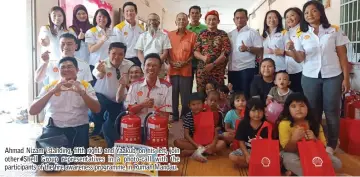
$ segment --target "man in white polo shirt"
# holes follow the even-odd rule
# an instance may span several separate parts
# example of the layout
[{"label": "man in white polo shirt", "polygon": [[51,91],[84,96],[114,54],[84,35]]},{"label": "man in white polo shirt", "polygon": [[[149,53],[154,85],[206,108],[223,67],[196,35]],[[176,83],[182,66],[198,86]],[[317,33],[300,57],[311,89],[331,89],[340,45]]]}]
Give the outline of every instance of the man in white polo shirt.
[{"label": "man in white polo shirt", "polygon": [[[50,83],[55,80],[59,80],[60,78],[59,70],[58,65],[60,58],[56,61],[50,61],[49,58],[49,52],[47,51],[43,53],[41,57],[43,62],[37,70],[35,74],[35,81],[38,83],[46,81],[46,82]],[[60,49],[62,57],[73,57],[75,56],[75,52],[78,46],[77,44],[77,40],[75,36],[69,33],[66,33],[60,36]],[[78,64],[79,72],[78,71],[77,76],[80,80],[84,80],[88,82],[89,82],[93,80],[89,65],[84,61],[81,59],[76,58]]]},{"label": "man in white polo shirt", "polygon": [[236,24],[237,28],[232,31],[228,34],[232,44],[232,53],[228,65],[228,73],[229,81],[233,86],[233,91],[240,91],[244,93],[247,99],[250,95],[250,86],[253,78],[256,72],[255,65],[256,55],[261,54],[262,50],[262,38],[256,30],[252,29],[247,26],[248,16],[246,9],[237,9],[234,13],[234,23]]},{"label": "man in white polo shirt", "polygon": [[[32,104],[29,109],[29,115],[37,115],[43,110],[45,110],[45,116],[43,132],[42,136],[39,138],[50,138],[58,134],[65,135],[68,142],[68,144],[61,144],[70,148],[77,147],[84,147],[85,149],[89,147],[89,137],[88,133],[89,129],[88,109],[94,112],[100,112],[100,105],[95,94],[95,92],[91,85],[87,82],[76,77],[79,70],[77,60],[72,57],[65,57],[58,62],[60,78],[43,87],[39,95]],[[64,142],[55,143],[55,145]],[[48,146],[52,147],[49,143]]]},{"label": "man in white polo shirt", "polygon": [[[155,53],[159,54],[162,63],[164,63],[168,57],[169,49],[172,47],[169,39],[167,34],[162,31],[159,27],[160,23],[160,17],[155,13],[151,13],[148,17],[148,31],[145,32],[141,34],[136,44],[135,49],[137,49],[138,53],[138,57],[143,65],[144,63],[144,56],[145,56],[151,53]],[[165,64],[162,64],[162,67],[160,73],[159,73],[161,78],[165,77],[166,72],[165,68]]]},{"label": "man in white polo shirt", "polygon": [[135,50],[135,46],[138,39],[141,33],[142,33],[146,30],[144,28],[141,24],[137,24],[136,20],[137,10],[137,5],[132,2],[125,2],[123,6],[123,11],[125,18],[125,20],[115,26],[113,31],[116,36],[117,40],[118,41],[123,42],[127,47],[127,51],[125,57],[125,59],[132,61],[135,65],[137,65],[141,67],[141,63],[138,57],[137,56],[137,51]]},{"label": "man in white polo shirt", "polygon": [[[119,88],[124,96],[126,93],[126,83],[122,83],[123,79],[128,77],[128,70],[134,63],[130,61],[124,59],[126,52],[126,48],[125,44],[119,42],[115,42],[110,44],[109,49],[109,58],[104,61],[100,61],[95,65],[95,69],[93,71],[93,75],[96,77],[97,81],[94,87],[99,101],[101,105],[101,112],[96,114],[92,113],[91,118],[94,121],[95,125],[93,134],[95,135],[101,131],[101,127],[103,130],[104,136],[108,144],[113,144],[112,139],[113,134],[106,133],[109,129],[114,128],[115,119],[124,109],[123,102],[116,102],[116,96]],[[102,125],[104,120],[105,120],[104,125]],[[103,113],[107,112],[107,114]]]},{"label": "man in white polo shirt", "polygon": [[[160,110],[163,115],[164,116],[168,117],[170,112],[172,112],[172,87],[170,83],[165,80],[157,78],[161,67],[161,60],[159,55],[155,53],[151,53],[145,56],[145,64],[144,69],[145,77],[139,81],[135,82],[130,86],[125,102],[125,106],[128,110],[130,107],[135,106],[132,111],[142,119],[141,126],[143,127],[145,123],[144,120],[148,113],[155,110],[154,108],[166,105],[168,106]],[[144,142],[144,136],[142,136],[143,140]]]}]

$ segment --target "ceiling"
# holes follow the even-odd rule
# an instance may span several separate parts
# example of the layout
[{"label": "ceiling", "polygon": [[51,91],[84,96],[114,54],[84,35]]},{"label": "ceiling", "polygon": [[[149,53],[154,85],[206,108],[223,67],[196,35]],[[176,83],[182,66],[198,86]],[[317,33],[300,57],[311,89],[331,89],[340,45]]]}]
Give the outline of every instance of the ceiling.
[{"label": "ceiling", "polygon": [[188,13],[189,8],[194,5],[197,5],[201,7],[202,11],[202,20],[200,21],[204,22],[204,18],[207,11],[213,10],[217,10],[219,12],[220,16],[220,28],[235,28],[235,26],[233,20],[233,15],[234,11],[238,8],[242,8],[246,9],[250,8],[254,1],[255,0],[158,0],[165,8],[167,11],[175,13],[183,12]]}]

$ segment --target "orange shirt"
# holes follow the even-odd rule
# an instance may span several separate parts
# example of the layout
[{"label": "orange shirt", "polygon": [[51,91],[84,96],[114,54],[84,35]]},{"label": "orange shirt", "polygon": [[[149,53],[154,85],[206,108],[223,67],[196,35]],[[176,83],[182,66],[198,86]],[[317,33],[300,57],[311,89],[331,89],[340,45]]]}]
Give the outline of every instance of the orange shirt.
[{"label": "orange shirt", "polygon": [[196,34],[188,30],[186,30],[183,36],[178,35],[178,30],[168,32],[168,36],[170,40],[172,48],[170,50],[170,59],[172,62],[185,61],[189,61],[188,64],[179,69],[175,68],[172,66],[170,66],[169,71],[169,75],[173,75],[188,76],[188,77],[192,76],[192,68],[191,61],[190,57],[192,57],[196,40]]}]

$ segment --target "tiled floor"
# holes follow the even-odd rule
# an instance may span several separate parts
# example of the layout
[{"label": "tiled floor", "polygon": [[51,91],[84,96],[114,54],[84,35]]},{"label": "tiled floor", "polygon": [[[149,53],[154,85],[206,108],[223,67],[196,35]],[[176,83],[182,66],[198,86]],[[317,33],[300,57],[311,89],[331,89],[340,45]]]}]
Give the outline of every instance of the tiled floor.
[{"label": "tiled floor", "polygon": [[[242,169],[234,168],[228,158],[229,149],[228,151],[218,155],[210,157],[207,163],[200,163],[189,158],[183,158],[178,165],[179,171],[173,172],[159,172],[159,176],[247,176],[247,169]],[[1,147],[3,152],[6,147],[18,148],[23,147],[33,147],[35,139],[41,133],[41,127],[37,125],[25,124],[26,125],[16,124],[0,124],[0,132],[2,136],[2,140]],[[22,172],[17,172],[7,173],[6,176],[14,176],[18,177],[23,176],[140,176],[138,174],[107,172],[66,172],[48,173],[32,171]],[[342,152],[338,152],[337,155],[343,162],[343,168],[340,172],[355,176],[360,176],[360,157],[352,156]],[[175,122],[170,130],[170,138],[169,145],[172,146],[172,141],[183,136],[182,122]],[[105,141],[102,139],[93,139],[89,142],[91,146],[100,146],[105,147]],[[4,166],[4,161],[2,160],[0,165]],[[0,176],[4,173],[0,171]],[[3,155],[10,155],[8,154],[2,154]]]}]

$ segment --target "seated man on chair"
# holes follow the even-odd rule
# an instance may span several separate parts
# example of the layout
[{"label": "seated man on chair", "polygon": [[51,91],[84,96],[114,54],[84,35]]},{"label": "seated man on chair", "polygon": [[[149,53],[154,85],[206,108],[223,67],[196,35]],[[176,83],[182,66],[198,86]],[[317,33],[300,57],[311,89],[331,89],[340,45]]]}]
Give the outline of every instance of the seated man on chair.
[{"label": "seated man on chair", "polygon": [[89,128],[89,122],[87,113],[88,109],[94,112],[100,112],[100,105],[95,94],[95,91],[89,83],[83,80],[79,80],[76,75],[79,71],[78,64],[76,59],[72,57],[65,57],[59,61],[58,65],[61,78],[52,82],[51,84],[43,87],[38,97],[34,101],[30,107],[29,110],[30,115],[37,115],[43,110],[45,110],[45,117],[43,133],[52,134],[60,134],[65,135],[68,143],[67,147],[71,148],[80,147],[89,148],[89,138],[88,134]]},{"label": "seated man on chair", "polygon": [[[132,107],[131,111],[137,115],[141,118],[141,125],[143,128],[146,123],[145,120],[146,115],[150,112],[156,110],[153,108],[162,106],[167,105],[165,108],[161,109],[161,114],[166,117],[169,117],[169,113],[172,112],[172,87],[170,83],[163,79],[159,79],[158,75],[161,70],[162,63],[159,55],[155,53],[151,53],[146,55],[144,61],[144,69],[145,77],[131,84],[125,102],[125,106],[128,109]],[[142,136],[143,143],[146,137]],[[144,132],[141,133],[144,135]]]}]

